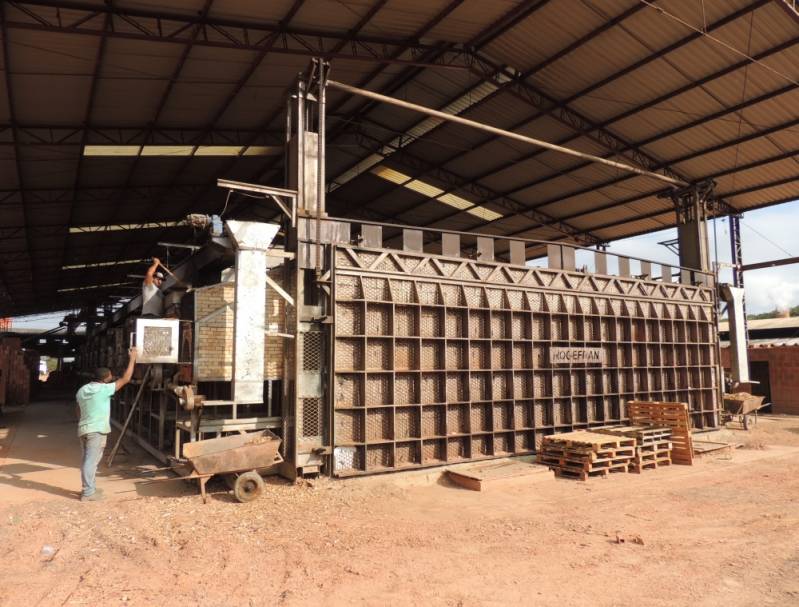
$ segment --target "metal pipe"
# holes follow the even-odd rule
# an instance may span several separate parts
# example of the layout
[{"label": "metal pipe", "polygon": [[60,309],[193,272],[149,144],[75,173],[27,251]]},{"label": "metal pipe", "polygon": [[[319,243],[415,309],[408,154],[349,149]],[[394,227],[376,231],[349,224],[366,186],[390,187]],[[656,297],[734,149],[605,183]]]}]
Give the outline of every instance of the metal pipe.
[{"label": "metal pipe", "polygon": [[417,111],[443,120],[457,123],[479,129],[493,134],[510,138],[523,142],[587,160],[647,177],[653,178],[677,186],[687,186],[688,182],[651,171],[639,168],[623,163],[610,160],[523,135],[443,112],[423,106],[331,80],[327,80],[328,85],[340,90],[407,109]]},{"label": "metal pipe", "polygon": [[325,194],[325,121],[326,103],[325,82],[327,70],[327,65],[323,59],[318,59],[318,65],[319,73],[317,107],[317,142],[318,146],[317,157],[317,189],[316,212],[316,241],[315,266],[317,280],[320,276],[322,263],[321,258],[322,253],[321,236],[321,219],[324,208]]}]

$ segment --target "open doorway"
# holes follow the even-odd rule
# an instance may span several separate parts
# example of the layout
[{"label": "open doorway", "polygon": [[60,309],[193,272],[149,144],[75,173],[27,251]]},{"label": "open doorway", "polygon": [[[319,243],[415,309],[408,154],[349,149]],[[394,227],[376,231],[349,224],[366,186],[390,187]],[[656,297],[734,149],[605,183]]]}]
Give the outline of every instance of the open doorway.
[{"label": "open doorway", "polygon": [[[750,361],[749,365],[750,369],[750,379],[754,382],[759,382],[753,384],[751,388],[752,394],[764,396],[764,402],[771,403],[769,365],[769,361]],[[771,405],[761,410],[764,412],[771,412]]]}]

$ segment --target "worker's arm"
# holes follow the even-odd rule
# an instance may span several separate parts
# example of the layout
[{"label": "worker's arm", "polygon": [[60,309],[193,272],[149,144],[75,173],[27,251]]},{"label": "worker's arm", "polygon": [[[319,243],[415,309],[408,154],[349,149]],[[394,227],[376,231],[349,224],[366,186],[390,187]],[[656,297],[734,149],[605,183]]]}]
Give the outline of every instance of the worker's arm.
[{"label": "worker's arm", "polygon": [[153,261],[151,265],[148,269],[145,276],[144,281],[143,281],[145,285],[152,285],[155,272],[161,264],[160,260],[157,258],[153,258]]},{"label": "worker's arm", "polygon": [[123,387],[129,383],[132,377],[137,355],[137,351],[135,347],[131,347],[129,350],[129,361],[126,369],[122,377],[115,381],[115,391],[119,391]]}]

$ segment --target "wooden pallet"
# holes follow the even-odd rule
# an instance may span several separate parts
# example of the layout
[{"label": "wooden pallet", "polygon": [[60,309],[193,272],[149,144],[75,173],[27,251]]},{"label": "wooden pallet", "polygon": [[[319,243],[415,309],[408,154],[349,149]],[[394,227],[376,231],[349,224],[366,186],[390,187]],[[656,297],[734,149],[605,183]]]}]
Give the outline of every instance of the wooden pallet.
[{"label": "wooden pallet", "polygon": [[628,463],[618,464],[612,467],[586,471],[587,470],[575,470],[567,468],[553,468],[556,477],[561,478],[567,478],[576,479],[584,481],[591,477],[605,477],[612,473],[624,473],[628,472]]},{"label": "wooden pallet", "polygon": [[605,476],[613,471],[626,472],[630,462],[635,457],[636,442],[634,438],[582,431],[545,436],[537,457],[539,463],[549,466],[558,477],[586,480],[592,476]]},{"label": "wooden pallet", "polygon": [[669,440],[672,433],[671,428],[667,427],[635,426],[604,426],[597,428],[593,428],[592,431],[618,436],[622,436],[635,438],[639,446],[656,442],[663,440]]},{"label": "wooden pallet", "polygon": [[676,464],[693,465],[693,448],[691,432],[691,424],[687,403],[639,401],[628,401],[627,409],[631,424],[635,426],[668,427],[671,431],[671,438],[672,446],[671,461]]},{"label": "wooden pallet", "polygon": [[646,460],[638,462],[634,460],[630,465],[628,471],[631,473],[635,473],[639,474],[648,469],[656,469],[660,467],[671,465],[672,463],[670,456],[669,456],[656,459]]},{"label": "wooden pallet", "polygon": [[631,457],[635,455],[635,447],[629,446],[608,449],[604,449],[597,451],[581,449],[566,445],[549,444],[544,443],[539,452],[543,454],[561,457],[595,461],[603,459],[616,459],[624,457]]},{"label": "wooden pallet", "polygon": [[595,459],[590,458],[552,453],[541,453],[538,457],[537,462],[552,467],[570,467],[583,469],[604,468],[619,463],[626,463],[631,461],[636,457],[632,454],[620,456],[611,456]]},{"label": "wooden pallet", "polygon": [[629,447],[635,447],[636,443],[634,438],[604,434],[596,432],[582,431],[576,431],[544,436],[544,444],[555,444],[568,446],[577,450],[586,450],[597,451],[616,448]]}]

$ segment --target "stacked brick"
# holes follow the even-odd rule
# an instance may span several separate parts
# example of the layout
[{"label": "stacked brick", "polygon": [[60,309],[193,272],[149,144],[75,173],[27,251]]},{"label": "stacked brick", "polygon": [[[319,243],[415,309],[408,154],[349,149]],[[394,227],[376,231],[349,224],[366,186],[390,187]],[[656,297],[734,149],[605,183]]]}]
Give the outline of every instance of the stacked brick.
[{"label": "stacked brick", "polygon": [[20,340],[16,338],[3,338],[0,342],[0,408],[4,405],[23,405],[29,403],[31,385],[34,379],[34,373],[38,373],[39,356],[35,352],[22,350]]},{"label": "stacked brick", "polygon": [[[195,290],[195,348],[194,365],[196,381],[230,381],[232,377],[234,318],[233,306],[235,293],[235,283],[226,282]],[[285,300],[273,289],[268,287],[265,294],[266,300],[265,327],[266,325],[264,371],[266,379],[281,379],[283,374],[283,350],[286,340],[279,336],[270,334],[286,332],[285,311]],[[269,276],[279,284],[283,284],[281,268],[270,270]]]}]

